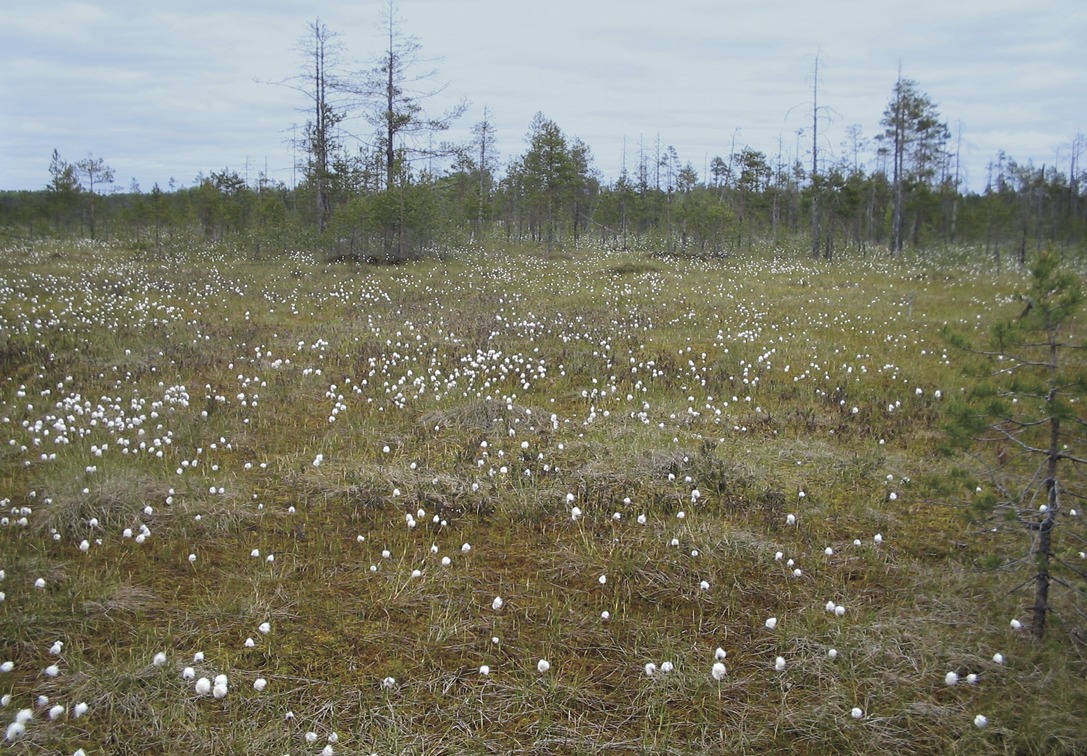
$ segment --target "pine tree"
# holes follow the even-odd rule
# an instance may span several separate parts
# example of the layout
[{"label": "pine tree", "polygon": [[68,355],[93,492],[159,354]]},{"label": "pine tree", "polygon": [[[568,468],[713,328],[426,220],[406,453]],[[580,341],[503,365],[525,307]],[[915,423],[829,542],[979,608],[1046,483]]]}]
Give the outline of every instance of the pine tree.
[{"label": "pine tree", "polygon": [[1054,582],[1072,588],[1072,595],[1083,599],[1087,573],[1067,559],[1057,544],[1058,524],[1065,523],[1075,528],[1069,536],[1083,542],[1082,518],[1061,516],[1076,514],[1075,502],[1083,498],[1082,477],[1087,458],[1082,450],[1087,438],[1083,402],[1087,395],[1087,365],[1083,357],[1087,343],[1075,340],[1081,334],[1076,318],[1085,300],[1081,282],[1077,275],[1061,269],[1056,255],[1042,254],[1032,266],[1029,287],[1017,297],[1019,314],[996,322],[987,347],[976,347],[959,333],[947,332],[950,342],[976,359],[971,371],[976,380],[966,393],[951,403],[950,439],[957,447],[971,450],[989,484],[975,502],[975,507],[985,519],[1010,521],[1024,528],[1032,537],[1029,583],[1034,585],[1032,633],[1041,640],[1053,607],[1049,589]]},{"label": "pine tree", "polygon": [[884,113],[882,124],[886,130],[884,135],[892,149],[892,176],[893,198],[890,252],[896,253],[902,250],[905,233],[905,205],[908,194],[932,182],[942,161],[946,159],[945,147],[950,135],[947,125],[941,121],[936,106],[927,95],[919,90],[917,82],[899,77],[895,84],[891,100]]}]

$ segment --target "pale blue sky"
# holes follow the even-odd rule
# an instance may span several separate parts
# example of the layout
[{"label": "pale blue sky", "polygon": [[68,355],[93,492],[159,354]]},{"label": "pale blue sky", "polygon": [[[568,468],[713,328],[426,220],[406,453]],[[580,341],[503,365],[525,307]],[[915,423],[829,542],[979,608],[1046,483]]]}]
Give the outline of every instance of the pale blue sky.
[{"label": "pale blue sky", "polygon": [[[957,2],[953,0],[903,2],[647,0],[398,0],[404,31],[414,36],[447,85],[447,104],[464,97],[472,105],[449,137],[464,139],[486,105],[493,115],[503,161],[521,153],[531,117],[538,110],[589,145],[606,181],[617,176],[625,138],[629,166],[635,162],[640,139],[651,150],[658,137],[702,173],[708,160],[745,145],[791,159],[800,129],[804,163],[809,162],[812,67],[820,55],[821,150],[831,157],[844,155],[845,128],[858,123],[867,138],[875,135],[899,68],[933,99],[962,144],[962,162],[972,189],[984,187],[986,166],[1000,148],[1018,160],[1067,167],[1074,135],[1087,131],[1087,6],[1078,0]],[[315,15],[342,36],[344,71],[362,68],[380,49],[385,0],[310,2],[231,0],[166,3],[126,0],[92,2],[0,0],[0,189],[43,188],[53,148],[72,161],[93,153],[115,168],[118,185],[191,184],[197,172],[230,168],[254,178],[267,165],[271,178],[292,182],[291,125],[305,123],[304,99],[289,90],[256,82],[289,78],[305,65],[296,48]]]}]

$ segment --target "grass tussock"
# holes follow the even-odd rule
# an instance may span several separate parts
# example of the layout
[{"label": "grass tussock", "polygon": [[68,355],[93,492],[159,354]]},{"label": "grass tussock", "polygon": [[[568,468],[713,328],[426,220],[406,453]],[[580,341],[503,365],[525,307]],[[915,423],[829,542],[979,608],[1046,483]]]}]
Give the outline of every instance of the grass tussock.
[{"label": "grass tussock", "polygon": [[617,263],[607,268],[607,272],[613,275],[622,276],[637,275],[651,273],[661,273],[665,272],[664,266],[654,260],[646,259],[637,259],[633,260],[625,260]]},{"label": "grass tussock", "polygon": [[76,489],[80,483],[91,483],[88,479],[58,480],[56,489],[46,488],[41,497],[42,503],[39,514],[34,521],[38,527],[70,537],[93,529],[88,524],[93,518],[98,521],[98,527],[125,527],[137,522],[146,506],[156,506],[165,501],[171,491],[168,485],[146,474],[124,469],[114,474],[106,474],[92,484]]}]

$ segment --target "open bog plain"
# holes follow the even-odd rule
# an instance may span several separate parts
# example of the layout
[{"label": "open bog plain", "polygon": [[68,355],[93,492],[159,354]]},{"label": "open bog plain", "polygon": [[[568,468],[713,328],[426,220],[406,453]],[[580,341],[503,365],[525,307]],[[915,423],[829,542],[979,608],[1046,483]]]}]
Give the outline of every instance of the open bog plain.
[{"label": "open bog plain", "polygon": [[[117,243],[19,242],[0,251],[0,714],[12,753],[751,753],[1072,753],[1087,750],[1083,604],[1074,587],[1055,592],[1045,640],[1030,635],[1030,532],[983,517],[987,465],[1003,465],[1002,449],[946,450],[947,407],[973,380],[943,328],[982,340],[994,321],[1022,307],[1025,272],[923,255],[859,257],[839,266],[769,249],[744,257],[700,260],[583,249],[562,254],[466,249],[393,267],[332,264],[302,252],[263,262],[198,245],[161,254]],[[1055,556],[1083,570],[1082,517],[1069,513]]]}]

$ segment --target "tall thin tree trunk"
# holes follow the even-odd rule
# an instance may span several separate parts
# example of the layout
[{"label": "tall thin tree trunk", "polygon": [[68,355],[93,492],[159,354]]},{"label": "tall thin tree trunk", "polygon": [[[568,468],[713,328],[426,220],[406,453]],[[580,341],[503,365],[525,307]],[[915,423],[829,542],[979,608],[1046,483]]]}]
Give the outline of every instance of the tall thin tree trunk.
[{"label": "tall thin tree trunk", "polygon": [[893,178],[892,227],[890,245],[890,251],[895,254],[899,253],[902,248],[903,204],[903,175],[905,151],[904,96],[902,89],[901,73],[896,84],[894,110]]},{"label": "tall thin tree trunk", "polygon": [[1039,640],[1043,638],[1049,606],[1048,598],[1050,583],[1051,534],[1060,508],[1058,475],[1058,465],[1062,449],[1061,428],[1061,418],[1054,413],[1058,390],[1059,348],[1055,324],[1047,323],[1049,350],[1048,360],[1049,386],[1046,402],[1050,409],[1049,422],[1049,440],[1046,463],[1046,475],[1047,507],[1046,516],[1040,525],[1035,554],[1036,569],[1034,606],[1032,622],[1032,634]]},{"label": "tall thin tree trunk", "polygon": [[815,60],[813,76],[812,141],[811,185],[812,189],[811,228],[811,247],[813,259],[818,259],[820,254],[820,195],[818,177],[818,143],[817,139],[818,131],[818,107],[817,103],[818,89],[818,68],[819,60],[817,55]]},{"label": "tall thin tree trunk", "polygon": [[327,192],[328,156],[327,151],[326,94],[324,64],[324,40],[319,29],[315,27],[316,40],[315,59],[316,120],[315,127],[316,156],[317,164],[315,174],[315,191],[318,232],[324,232],[328,219],[330,205]]},{"label": "tall thin tree trunk", "polygon": [[394,163],[395,157],[395,149],[394,140],[396,131],[395,124],[395,114],[394,57],[392,31],[390,26],[390,35],[388,55],[386,62],[387,70],[386,93],[386,103],[387,107],[385,119],[386,133],[385,145],[386,175],[386,191],[391,191],[393,187],[395,171]]},{"label": "tall thin tree trunk", "polygon": [[[1047,487],[1047,507],[1046,517],[1039,526],[1039,534],[1035,548],[1035,591],[1032,624],[1032,633],[1036,639],[1041,640],[1044,634],[1047,616],[1049,609],[1048,595],[1051,581],[1050,570],[1052,528],[1055,524],[1059,508],[1058,486],[1056,471],[1059,449],[1055,453],[1052,447],[1049,451]],[[1055,438],[1059,444],[1059,418],[1051,418],[1051,440]]]},{"label": "tall thin tree trunk", "polygon": [[481,236],[482,232],[486,194],[486,159],[487,123],[487,111],[485,107],[484,112],[484,129],[480,137],[480,157],[478,169],[479,173],[479,192],[477,208],[476,227],[476,233],[477,237]]}]

